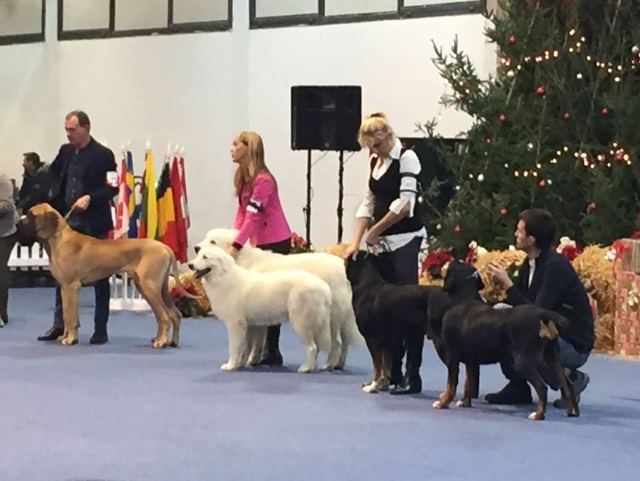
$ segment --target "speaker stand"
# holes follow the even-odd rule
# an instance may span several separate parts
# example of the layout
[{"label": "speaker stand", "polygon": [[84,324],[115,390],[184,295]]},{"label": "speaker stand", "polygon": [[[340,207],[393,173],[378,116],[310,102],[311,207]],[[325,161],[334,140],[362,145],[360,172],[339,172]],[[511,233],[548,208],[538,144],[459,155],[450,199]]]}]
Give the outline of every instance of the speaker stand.
[{"label": "speaker stand", "polygon": [[311,231],[311,180],[312,158],[312,151],[308,149],[307,154],[307,177],[306,206],[304,209],[305,213],[306,241],[308,245],[311,245],[311,237],[310,239]]},{"label": "speaker stand", "polygon": [[338,180],[339,184],[338,193],[338,205],[337,209],[338,223],[338,243],[342,243],[343,231],[343,226],[342,222],[343,214],[344,182],[344,154],[342,150],[339,153],[339,165]]}]

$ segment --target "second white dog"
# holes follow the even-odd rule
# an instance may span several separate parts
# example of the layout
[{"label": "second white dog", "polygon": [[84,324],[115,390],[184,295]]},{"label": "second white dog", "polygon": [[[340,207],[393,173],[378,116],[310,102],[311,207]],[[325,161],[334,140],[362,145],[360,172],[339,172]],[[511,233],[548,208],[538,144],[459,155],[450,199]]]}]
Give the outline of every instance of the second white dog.
[{"label": "second white dog", "polygon": [[332,298],[331,290],[323,280],[305,271],[293,269],[263,273],[246,269],[237,265],[232,257],[220,247],[208,246],[199,250],[197,257],[189,262],[189,267],[201,279],[215,316],[224,322],[228,332],[229,360],[220,367],[224,370],[232,370],[253,363],[260,352],[252,352],[246,360],[247,329],[251,326],[269,326],[288,320],[294,331],[306,346],[306,359],[297,371],[309,372],[315,369],[319,349],[328,353],[331,346],[330,331],[330,313]]}]

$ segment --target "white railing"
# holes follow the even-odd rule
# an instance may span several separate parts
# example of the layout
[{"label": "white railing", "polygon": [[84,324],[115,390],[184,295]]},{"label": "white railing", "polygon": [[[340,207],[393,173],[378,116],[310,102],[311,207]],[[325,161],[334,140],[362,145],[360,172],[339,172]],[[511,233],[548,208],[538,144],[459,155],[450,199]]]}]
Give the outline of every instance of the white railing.
[{"label": "white railing", "polygon": [[17,244],[15,246],[9,257],[8,265],[11,270],[37,270],[48,269],[49,265],[49,259],[45,250],[41,245],[36,243],[31,247],[27,247]]},{"label": "white railing", "polygon": [[[110,278],[111,291],[110,310],[150,311],[150,307],[135,287],[129,278],[127,274],[121,274]],[[49,259],[45,250],[40,244],[36,243],[32,247],[28,247],[17,244],[11,253],[8,263],[10,270],[49,270]]]}]

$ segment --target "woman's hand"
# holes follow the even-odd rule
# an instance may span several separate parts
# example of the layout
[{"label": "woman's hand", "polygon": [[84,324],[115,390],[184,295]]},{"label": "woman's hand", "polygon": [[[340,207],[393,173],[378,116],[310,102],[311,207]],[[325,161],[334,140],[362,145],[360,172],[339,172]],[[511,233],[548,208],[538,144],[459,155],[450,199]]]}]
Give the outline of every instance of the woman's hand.
[{"label": "woman's hand", "polygon": [[352,242],[347,245],[343,251],[341,256],[345,261],[353,257],[355,253],[357,253],[359,247],[358,243],[356,243],[352,241]]}]

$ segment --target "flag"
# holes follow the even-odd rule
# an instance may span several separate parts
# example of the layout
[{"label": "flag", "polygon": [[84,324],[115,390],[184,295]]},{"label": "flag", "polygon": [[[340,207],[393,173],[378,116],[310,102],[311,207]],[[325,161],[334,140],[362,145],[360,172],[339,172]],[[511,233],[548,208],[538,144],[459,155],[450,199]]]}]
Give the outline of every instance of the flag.
[{"label": "flag", "polygon": [[185,228],[188,229],[190,228],[190,217],[188,205],[188,199],[186,185],[186,176],[184,164],[184,157],[180,155],[179,160],[180,172],[182,191],[183,198],[182,209],[183,214],[185,221]]},{"label": "flag", "polygon": [[169,246],[177,257],[179,249],[175,218],[173,191],[170,182],[170,166],[168,157],[164,164],[161,172],[157,190],[158,240]]},{"label": "flag", "polygon": [[127,182],[127,166],[124,152],[120,163],[119,170],[119,190],[117,200],[114,227],[114,238],[126,237],[128,234],[130,222],[129,209],[129,203],[130,193]]},{"label": "flag", "polygon": [[171,166],[170,183],[173,191],[174,201],[174,215],[176,226],[178,249],[176,253],[176,258],[179,262],[186,263],[188,260],[188,248],[187,231],[183,209],[184,193],[182,189],[182,177],[180,173],[180,167],[178,158],[174,156]]},{"label": "flag", "polygon": [[128,235],[129,238],[137,238],[138,230],[138,223],[141,207],[141,196],[136,194],[136,182],[134,174],[133,159],[132,152],[129,150],[126,151],[126,180],[127,188],[129,193],[128,202],[129,228]]},{"label": "flag", "polygon": [[145,160],[145,166],[142,181],[141,195],[142,199],[139,217],[138,238],[144,238],[157,239],[158,216],[156,191],[155,186],[154,160],[152,151],[150,149],[146,151]]}]

